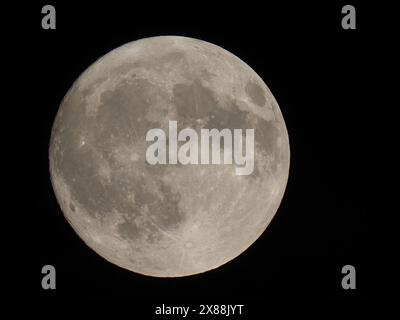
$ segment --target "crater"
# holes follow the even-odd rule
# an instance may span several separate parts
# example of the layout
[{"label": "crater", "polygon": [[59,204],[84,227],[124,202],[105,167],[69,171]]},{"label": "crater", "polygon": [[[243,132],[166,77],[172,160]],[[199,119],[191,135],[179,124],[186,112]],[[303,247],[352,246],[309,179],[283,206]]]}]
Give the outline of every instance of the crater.
[{"label": "crater", "polygon": [[71,204],[69,205],[72,212],[75,212],[75,205],[74,207],[73,203],[69,203]]}]

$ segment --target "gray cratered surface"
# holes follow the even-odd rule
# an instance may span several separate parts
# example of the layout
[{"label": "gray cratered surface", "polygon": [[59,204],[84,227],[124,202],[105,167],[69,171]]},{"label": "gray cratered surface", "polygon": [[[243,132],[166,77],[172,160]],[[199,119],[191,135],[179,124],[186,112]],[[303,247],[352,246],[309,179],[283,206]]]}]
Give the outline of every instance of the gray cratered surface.
[{"label": "gray cratered surface", "polygon": [[[141,274],[162,277],[175,277],[196,274],[218,267],[242,253],[262,234],[273,217],[282,199],[289,172],[289,142],[284,120],[276,101],[262,79],[245,63],[222,48],[200,40],[174,36],[161,36],[131,42],[112,51],[91,65],[76,81],[63,99],[53,126],[49,152],[51,179],[58,201],[65,216],[76,232],[90,248],[106,259],[122,267]],[[234,165],[150,165],[146,163],[145,152],[149,143],[145,141],[146,132],[152,128],[161,128],[168,133],[168,120],[178,120],[178,131],[188,126],[198,131],[202,128],[255,129],[255,168],[253,174],[246,176],[235,175]]]}]

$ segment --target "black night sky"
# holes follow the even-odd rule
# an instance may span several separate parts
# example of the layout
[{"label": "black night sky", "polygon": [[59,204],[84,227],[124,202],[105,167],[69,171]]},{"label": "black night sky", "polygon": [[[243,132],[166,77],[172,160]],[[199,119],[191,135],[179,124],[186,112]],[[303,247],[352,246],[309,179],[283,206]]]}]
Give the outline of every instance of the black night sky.
[{"label": "black night sky", "polygon": [[[186,2],[180,5],[152,4],[139,6],[133,2],[109,3],[102,5],[79,4],[52,2],[57,11],[57,30],[41,29],[41,8],[45,3],[22,5],[18,12],[20,21],[9,22],[3,50],[7,57],[2,66],[9,75],[9,88],[2,87],[8,98],[2,123],[4,147],[2,157],[7,162],[4,170],[6,191],[3,195],[2,247],[6,255],[2,260],[2,295],[45,299],[86,298],[114,298],[127,299],[150,316],[158,303],[249,303],[249,314],[255,315],[259,307],[274,298],[363,299],[395,296],[398,292],[395,283],[398,270],[395,259],[398,254],[393,219],[398,212],[388,207],[386,200],[377,200],[381,196],[388,198],[391,187],[379,180],[389,163],[378,165],[377,161],[389,156],[388,140],[380,135],[392,136],[388,113],[397,104],[389,99],[393,84],[389,78],[393,65],[395,35],[391,10],[381,9],[378,14],[373,6],[357,5],[357,30],[343,30],[341,26],[341,8],[345,4],[299,4],[262,5],[246,3],[219,5],[215,3]],[[157,35],[179,35],[197,38],[219,45],[239,57],[253,68],[268,85],[279,104],[286,122],[291,146],[291,161],[289,179],[285,195],[277,214],[263,235],[243,254],[218,269],[191,277],[164,279],[143,276],[120,268],[106,261],[86,246],[64,219],[51,186],[48,168],[48,147],[52,124],[61,100],[75,79],[96,59],[122,44],[138,39]],[[41,287],[41,267],[46,264],[55,265],[57,272],[57,289],[44,291]],[[347,264],[355,265],[357,273],[357,290],[343,290],[341,286],[341,267]]]}]

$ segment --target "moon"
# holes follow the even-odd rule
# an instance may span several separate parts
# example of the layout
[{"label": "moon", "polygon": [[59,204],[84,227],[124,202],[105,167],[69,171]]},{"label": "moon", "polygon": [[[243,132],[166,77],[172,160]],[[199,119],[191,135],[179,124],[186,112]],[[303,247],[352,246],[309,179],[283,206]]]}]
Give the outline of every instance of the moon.
[{"label": "moon", "polygon": [[[77,78],[61,103],[52,128],[49,151],[50,177],[57,200],[65,217],[77,234],[91,249],[110,262],[139,274],[158,277],[179,277],[197,274],[217,268],[243,253],[266,229],[281,203],[288,179],[290,156],[288,133],[278,104],[267,86],[251,67],[234,55],[220,47],[204,41],[180,36],[158,36],[128,43],[110,52],[96,61]],[[147,146],[146,133],[150,128],[160,128],[168,132],[168,120],[177,120],[179,130],[188,127],[199,131],[204,128],[254,129],[254,171],[248,175],[234,175],[235,164],[210,165],[180,164],[149,165],[145,158]]]}]

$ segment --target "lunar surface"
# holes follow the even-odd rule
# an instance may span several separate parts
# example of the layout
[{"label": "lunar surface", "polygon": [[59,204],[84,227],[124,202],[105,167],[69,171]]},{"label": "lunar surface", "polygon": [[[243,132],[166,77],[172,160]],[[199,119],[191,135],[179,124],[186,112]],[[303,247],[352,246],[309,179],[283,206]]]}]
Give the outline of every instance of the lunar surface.
[{"label": "lunar surface", "polygon": [[[49,153],[51,181],[58,201],[65,217],[85,243],[102,257],[119,266],[141,274],[160,277],[176,277],[197,274],[219,267],[244,252],[265,230],[279,207],[288,180],[290,150],[288,136],[283,117],[276,101],[263,80],[244,62],[229,52],[215,45],[195,39],[175,36],[161,36],[134,41],[115,49],[92,64],[74,83],[62,101],[52,129]],[[160,128],[167,132],[169,120],[178,122],[178,130],[192,128],[199,132],[203,128],[254,129],[254,171],[249,175],[235,175],[235,164],[207,165],[179,164],[149,165],[145,158],[147,146],[146,133],[149,129]]]}]

